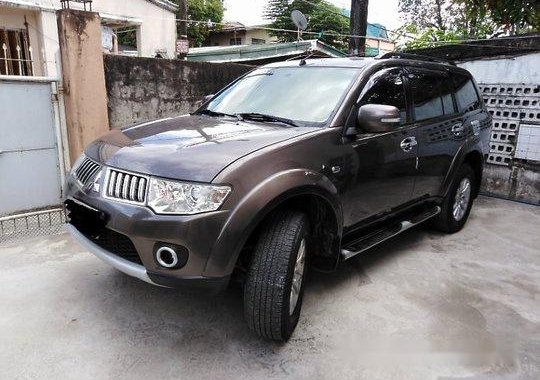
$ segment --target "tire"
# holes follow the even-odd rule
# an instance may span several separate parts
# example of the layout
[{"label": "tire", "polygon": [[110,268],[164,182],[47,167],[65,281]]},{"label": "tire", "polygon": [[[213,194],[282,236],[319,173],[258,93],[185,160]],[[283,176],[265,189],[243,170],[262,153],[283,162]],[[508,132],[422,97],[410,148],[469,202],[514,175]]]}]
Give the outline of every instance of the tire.
[{"label": "tire", "polygon": [[[450,189],[441,206],[441,213],[436,216],[432,221],[432,226],[437,230],[450,234],[460,231],[466,223],[470,213],[473,203],[475,183],[476,179],[473,169],[467,164],[463,164],[460,168],[452,184]],[[463,192],[468,181],[468,196]],[[459,200],[459,210],[455,209]]]},{"label": "tire", "polygon": [[[283,210],[273,214],[263,226],[254,250],[251,263],[244,287],[244,314],[250,329],[260,336],[269,339],[277,341],[287,341],[295,329],[299,319],[305,282],[307,251],[309,238],[309,222],[307,216],[300,212],[289,210]],[[293,282],[295,283],[295,292],[292,292]],[[295,269],[297,274],[295,278]]]}]

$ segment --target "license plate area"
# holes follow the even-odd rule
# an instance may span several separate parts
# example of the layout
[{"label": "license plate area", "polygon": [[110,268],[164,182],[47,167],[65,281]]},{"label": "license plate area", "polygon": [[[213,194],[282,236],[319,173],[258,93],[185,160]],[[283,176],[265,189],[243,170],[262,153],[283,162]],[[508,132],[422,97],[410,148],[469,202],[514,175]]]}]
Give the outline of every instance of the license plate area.
[{"label": "license plate area", "polygon": [[98,236],[100,232],[104,229],[109,219],[108,215],[102,211],[96,209],[83,203],[72,200],[66,200],[64,203],[68,221],[71,224],[84,234],[94,237]]}]

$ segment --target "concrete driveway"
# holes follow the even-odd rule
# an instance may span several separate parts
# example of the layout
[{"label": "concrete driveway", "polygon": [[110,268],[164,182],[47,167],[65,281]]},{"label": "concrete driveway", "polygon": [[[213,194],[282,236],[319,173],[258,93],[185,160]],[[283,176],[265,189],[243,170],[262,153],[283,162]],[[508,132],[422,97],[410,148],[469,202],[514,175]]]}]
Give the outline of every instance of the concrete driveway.
[{"label": "concrete driveway", "polygon": [[184,294],[180,291],[158,288],[128,277],[107,266],[75,244],[67,234],[0,245],[0,378],[78,379],[137,378],[173,379],[255,379],[262,378],[327,379],[540,379],[540,207],[482,197],[478,199],[468,224],[462,232],[449,236],[417,228],[345,264],[334,274],[311,274],[299,327],[289,342],[282,345],[260,340],[248,331],[243,321],[241,291],[233,288],[219,297],[209,298]]}]

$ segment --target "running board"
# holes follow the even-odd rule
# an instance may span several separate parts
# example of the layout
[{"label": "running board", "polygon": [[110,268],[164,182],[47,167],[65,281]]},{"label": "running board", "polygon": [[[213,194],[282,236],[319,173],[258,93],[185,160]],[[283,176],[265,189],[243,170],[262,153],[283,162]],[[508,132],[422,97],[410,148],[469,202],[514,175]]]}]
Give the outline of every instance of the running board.
[{"label": "running board", "polygon": [[342,260],[347,260],[393,237],[427,220],[435,216],[441,212],[441,209],[438,205],[432,208],[419,214],[408,220],[404,220],[384,229],[380,230],[356,240],[350,243],[341,250],[341,254]]}]

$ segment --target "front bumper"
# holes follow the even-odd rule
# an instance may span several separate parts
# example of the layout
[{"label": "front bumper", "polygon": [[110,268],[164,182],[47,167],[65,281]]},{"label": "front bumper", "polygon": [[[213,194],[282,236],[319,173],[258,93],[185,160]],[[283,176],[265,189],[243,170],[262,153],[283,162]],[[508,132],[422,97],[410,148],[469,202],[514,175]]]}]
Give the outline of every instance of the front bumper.
[{"label": "front bumper", "polygon": [[[102,198],[99,193],[83,189],[73,178],[69,178],[67,184],[66,208],[69,214],[77,212],[73,205],[93,211],[105,217],[86,220],[86,215],[82,218],[88,226],[81,226],[79,217],[78,223],[71,219],[68,228],[73,237],[84,247],[104,262],[129,275],[154,285],[197,290],[213,294],[223,290],[228,285],[230,274],[225,267],[215,268],[207,268],[207,263],[228,216],[228,211],[219,211],[196,215],[179,216],[171,215],[158,215],[145,207]],[[176,245],[186,249],[188,253],[187,262],[181,268],[168,269],[160,266],[153,255],[160,245]],[[96,240],[94,234],[89,234],[87,227],[91,229],[99,224],[99,229],[111,232],[110,236],[119,236],[124,240],[117,250]],[[126,242],[137,257],[121,255],[121,251],[125,250]],[[208,277],[203,273],[208,269],[212,270],[212,276]]]}]

